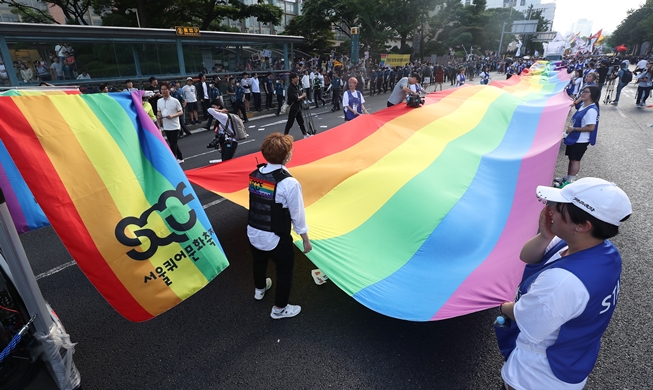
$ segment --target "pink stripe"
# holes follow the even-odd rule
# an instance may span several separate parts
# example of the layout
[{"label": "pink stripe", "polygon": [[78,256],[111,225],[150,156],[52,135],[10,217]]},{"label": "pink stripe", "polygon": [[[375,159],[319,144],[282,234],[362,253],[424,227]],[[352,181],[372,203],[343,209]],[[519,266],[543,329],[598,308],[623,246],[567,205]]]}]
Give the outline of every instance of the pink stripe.
[{"label": "pink stripe", "polygon": [[518,257],[524,243],[536,233],[538,228],[538,216],[543,206],[538,201],[535,195],[535,190],[538,185],[549,185],[552,179],[561,141],[561,132],[565,123],[570,101],[562,91],[548,101],[540,117],[540,121],[530,149],[522,159],[517,185],[511,211],[503,231],[493,250],[482,264],[473,271],[430,320],[441,320],[495,307],[505,301],[512,301],[523,272],[524,263]]}]

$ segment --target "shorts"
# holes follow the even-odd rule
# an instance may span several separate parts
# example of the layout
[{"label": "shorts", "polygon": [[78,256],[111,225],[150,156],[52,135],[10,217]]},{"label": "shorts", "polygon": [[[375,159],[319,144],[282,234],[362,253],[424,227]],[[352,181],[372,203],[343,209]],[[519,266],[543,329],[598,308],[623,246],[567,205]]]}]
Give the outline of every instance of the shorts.
[{"label": "shorts", "polygon": [[246,93],[244,94],[245,98],[246,101],[250,101],[251,99],[251,93]]},{"label": "shorts", "polygon": [[195,102],[187,102],[187,110],[192,111],[197,111],[198,109],[198,105],[197,101]]},{"label": "shorts", "polygon": [[577,161],[581,161],[582,158],[589,144],[590,143],[577,143],[570,145],[566,145],[566,149],[565,153],[569,158],[569,160]]},{"label": "shorts", "polygon": [[423,83],[426,84],[430,84],[431,78],[429,77],[424,77],[424,79]]}]

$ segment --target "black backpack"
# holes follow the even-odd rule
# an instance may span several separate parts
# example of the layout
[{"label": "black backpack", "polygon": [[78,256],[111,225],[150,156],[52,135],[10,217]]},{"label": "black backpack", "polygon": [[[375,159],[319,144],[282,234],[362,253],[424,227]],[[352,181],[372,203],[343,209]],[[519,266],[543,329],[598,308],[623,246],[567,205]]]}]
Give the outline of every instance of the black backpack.
[{"label": "black backpack", "polygon": [[631,82],[632,80],[632,72],[628,69],[624,69],[624,70],[621,81],[623,82],[621,83],[627,84]]}]

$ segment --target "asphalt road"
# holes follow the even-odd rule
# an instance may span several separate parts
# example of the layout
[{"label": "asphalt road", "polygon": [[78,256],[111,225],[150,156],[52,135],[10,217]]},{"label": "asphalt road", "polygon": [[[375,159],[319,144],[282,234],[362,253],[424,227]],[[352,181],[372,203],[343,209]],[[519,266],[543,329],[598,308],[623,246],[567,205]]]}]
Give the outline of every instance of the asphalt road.
[{"label": "asphalt road", "polygon": [[[491,325],[496,312],[491,310],[439,322],[415,323],[388,318],[364,308],[331,283],[317,287],[309,274],[314,267],[298,250],[291,302],[302,305],[302,313],[294,319],[274,321],[268,316],[273,302],[273,291],[260,302],[254,300],[250,257],[245,232],[246,210],[200,188],[195,188],[221,242],[232,264],[203,290],[173,309],[145,323],[130,323],[114,311],[93,287],[75,264],[38,279],[42,292],[59,315],[76,345],[75,359],[85,389],[323,389],[501,389],[501,360]],[[616,182],[629,194],[635,211],[614,240],[625,261],[618,306],[604,340],[598,362],[588,381],[587,389],[648,389],[653,387],[653,303],[653,269],[650,265],[650,255],[653,251],[653,196],[653,127],[653,108],[637,109],[634,104],[634,87],[625,87],[619,108],[602,106],[598,145],[591,147],[583,159],[580,176],[598,176]],[[35,274],[42,274],[73,260],[50,227],[21,235]],[[203,166],[219,155],[205,148],[211,137],[208,132],[199,132],[179,142],[186,159],[184,169]],[[267,133],[283,130],[283,117],[271,116],[250,121],[249,142],[240,144],[237,156],[256,151]],[[342,122],[341,113],[326,112],[328,108],[315,110],[317,131],[325,131]],[[386,95],[368,98],[367,106],[371,112],[385,108]],[[29,389],[53,389],[57,387],[42,373]],[[567,161],[561,152],[556,172],[558,176],[565,174]],[[296,125],[291,134],[301,135]]]}]

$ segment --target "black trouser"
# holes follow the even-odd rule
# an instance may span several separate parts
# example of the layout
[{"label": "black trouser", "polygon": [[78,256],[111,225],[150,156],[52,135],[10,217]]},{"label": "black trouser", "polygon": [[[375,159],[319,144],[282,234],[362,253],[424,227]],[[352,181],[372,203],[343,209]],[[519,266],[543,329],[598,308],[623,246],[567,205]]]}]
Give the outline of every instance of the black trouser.
[{"label": "black trouser", "polygon": [[266,289],[266,272],[269,258],[275,263],[276,269],[276,283],[275,306],[281,308],[285,307],[288,303],[292,285],[294,262],[294,250],[291,235],[280,238],[278,245],[270,251],[263,251],[256,248],[250,244],[253,258],[253,272],[255,288],[262,289]]},{"label": "black trouser", "polygon": [[234,104],[234,110],[236,114],[241,113],[243,118],[243,122],[247,122],[248,121],[246,112],[244,104],[244,102],[240,101],[235,101]]},{"label": "black trouser", "polygon": [[273,98],[273,94],[271,91],[270,93],[266,93],[266,110],[269,109],[271,109],[273,107],[272,102]]},{"label": "black trouser", "polygon": [[261,111],[261,96],[260,92],[258,93],[252,93],[254,101],[254,107],[256,111]]},{"label": "black trouser", "polygon": [[178,138],[179,130],[164,130],[164,132],[168,141],[168,143],[172,152],[176,157],[178,160],[182,160],[183,158],[182,154],[178,146]]},{"label": "black trouser", "polygon": [[340,89],[334,89],[332,90],[333,94],[332,100],[333,106],[333,111],[337,111],[340,110],[340,101],[341,97],[340,93]]},{"label": "black trouser", "polygon": [[300,127],[302,134],[305,135],[307,134],[304,123],[300,107],[299,108],[300,103],[296,103],[291,106],[289,111],[288,118],[284,132],[285,136],[288,134],[293,125],[296,119]]},{"label": "black trouser", "polygon": [[203,101],[201,101],[201,103],[203,111],[204,119],[208,120],[209,119],[213,117],[208,113],[208,108],[210,108],[210,103],[209,99],[203,99]]},{"label": "black trouser", "polygon": [[318,104],[318,100],[322,102],[324,107],[326,103],[322,96],[322,89],[320,88],[316,89],[314,89],[314,100],[317,108],[319,107]]},{"label": "black trouser", "polygon": [[370,96],[374,96],[376,92],[376,79],[372,80],[370,80]]},{"label": "black trouser", "polygon": [[395,105],[389,101],[387,101],[387,107],[390,107]]},{"label": "black trouser", "polygon": [[636,101],[637,106],[641,103],[645,103],[649,95],[651,88],[652,87],[644,87],[638,86],[637,90]]},{"label": "black trouser", "polygon": [[224,162],[225,161],[232,159],[237,149],[238,143],[234,140],[230,140],[232,141],[227,141],[223,142],[220,146],[221,152],[221,158]]},{"label": "black trouser", "polygon": [[277,106],[276,115],[279,115],[280,113],[281,108],[284,102],[284,96],[279,94],[277,96]]}]

